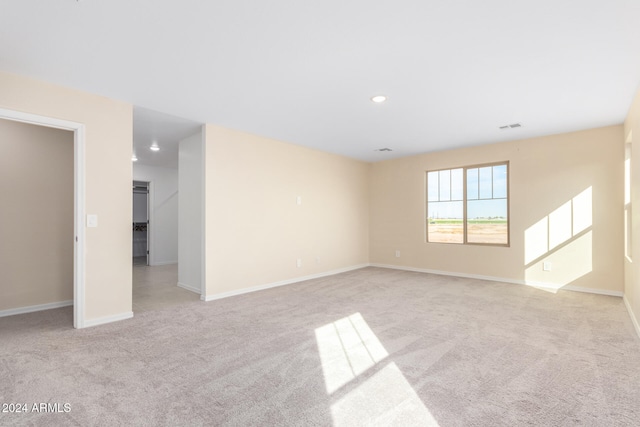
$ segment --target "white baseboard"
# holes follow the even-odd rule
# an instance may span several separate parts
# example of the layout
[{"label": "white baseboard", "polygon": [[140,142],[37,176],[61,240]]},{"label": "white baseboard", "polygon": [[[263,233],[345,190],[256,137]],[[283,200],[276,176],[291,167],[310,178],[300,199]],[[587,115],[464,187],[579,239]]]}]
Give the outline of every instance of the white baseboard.
[{"label": "white baseboard", "polygon": [[206,297],[202,296],[201,299],[205,301],[211,301],[239,295],[263,290],[300,282],[308,280],[320,278],[342,273],[360,269],[369,266],[369,264],[358,265],[349,267],[325,272],[281,281],[271,283],[252,287],[239,290],[226,292],[212,295]]},{"label": "white baseboard", "polygon": [[636,332],[640,338],[640,324],[633,311],[631,305],[628,300],[626,296],[624,296],[623,299],[629,315],[636,331]]},{"label": "white baseboard", "polygon": [[457,277],[468,278],[522,285],[529,286],[555,292],[559,290],[566,290],[603,295],[619,297],[623,297],[623,292],[579,287],[569,285],[560,287],[557,285],[549,283],[523,280],[510,279],[498,277],[452,272],[428,269],[372,263],[370,266],[375,267],[401,270]]},{"label": "white baseboard", "polygon": [[66,300],[68,301],[63,301],[51,303],[22,307],[10,309],[0,310],[0,317],[2,317],[28,313],[46,310],[64,307],[71,306],[73,305],[73,300]]},{"label": "white baseboard", "polygon": [[625,294],[621,291],[617,291],[603,290],[591,288],[577,287],[578,286],[567,285],[559,289],[565,290],[595,294],[610,296],[618,297],[622,298]]},{"label": "white baseboard", "polygon": [[83,327],[91,327],[101,325],[118,321],[132,318],[134,314],[131,312],[127,312],[119,314],[92,319],[85,320]]},{"label": "white baseboard", "polygon": [[178,288],[179,287],[192,292],[199,294],[201,294],[201,289],[190,285],[179,282],[177,284]]}]

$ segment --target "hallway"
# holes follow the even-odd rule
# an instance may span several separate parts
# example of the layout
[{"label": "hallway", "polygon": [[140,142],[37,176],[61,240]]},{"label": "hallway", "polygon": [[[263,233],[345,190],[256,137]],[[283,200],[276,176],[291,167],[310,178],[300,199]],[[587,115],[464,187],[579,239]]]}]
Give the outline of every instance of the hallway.
[{"label": "hallway", "polygon": [[181,288],[177,286],[178,278],[178,264],[171,264],[151,267],[143,264],[142,265],[134,263],[133,268],[133,308],[134,314],[165,308],[188,302],[194,302],[199,301],[199,295]]}]

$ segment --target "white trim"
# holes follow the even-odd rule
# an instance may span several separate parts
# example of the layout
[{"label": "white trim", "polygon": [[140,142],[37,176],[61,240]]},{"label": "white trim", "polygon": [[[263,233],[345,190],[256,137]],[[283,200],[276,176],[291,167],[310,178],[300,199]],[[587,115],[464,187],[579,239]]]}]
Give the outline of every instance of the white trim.
[{"label": "white trim", "polygon": [[194,286],[179,282],[178,281],[177,286],[184,289],[195,293],[201,295],[201,290],[198,288]]},{"label": "white trim", "polygon": [[375,267],[400,270],[425,273],[440,275],[483,280],[522,285],[529,286],[555,292],[559,290],[565,290],[603,295],[619,297],[623,296],[622,292],[579,287],[569,285],[561,287],[555,284],[542,282],[512,279],[490,276],[434,270],[392,265],[371,263],[370,266]]},{"label": "white trim", "polygon": [[300,282],[334,275],[364,268],[369,266],[369,264],[362,264],[349,267],[306,276],[299,277],[271,283],[233,291],[226,292],[205,297],[204,295],[201,296],[201,300],[206,301],[211,301],[248,293],[259,291],[272,288],[296,283]]},{"label": "white trim", "polygon": [[640,324],[633,311],[630,303],[625,295],[623,298],[624,303],[627,309],[629,315],[638,337],[640,337]]},{"label": "white trim", "polygon": [[132,311],[131,312],[127,312],[109,316],[106,316],[94,319],[85,320],[84,327],[91,327],[105,324],[122,320],[133,318],[134,315]]},{"label": "white trim", "polygon": [[206,300],[207,289],[206,284],[206,265],[207,261],[206,254],[206,203],[207,199],[206,194],[206,178],[207,174],[206,163],[206,126],[204,123],[201,127],[201,209],[201,258],[200,262],[201,266],[200,285],[201,290],[200,291],[201,299]]},{"label": "white trim", "polygon": [[579,287],[571,285],[567,285],[559,289],[577,292],[589,293],[594,294],[618,297],[622,298],[625,294],[621,291],[601,290],[602,289],[589,288]]},{"label": "white trim", "polygon": [[74,248],[74,328],[85,328],[85,278],[86,260],[85,247],[86,243],[85,230],[85,200],[86,182],[85,171],[86,165],[85,154],[86,138],[84,125],[80,123],[6,109],[0,108],[0,119],[4,119],[37,125],[73,131],[74,135],[74,229],[76,240]]},{"label": "white trim", "polygon": [[154,248],[156,227],[155,226],[155,190],[154,186],[153,181],[149,180],[150,181],[146,181],[148,185],[147,210],[147,217],[148,221],[147,232],[147,250],[148,252],[147,257],[148,265],[152,266],[154,265],[158,265],[155,260],[155,252]]},{"label": "white trim", "polygon": [[84,125],[79,125],[74,134],[74,165],[75,175],[74,179],[75,221],[75,233],[77,241],[74,250],[74,328],[85,328],[85,297],[86,275],[86,255],[85,251],[86,239],[85,233],[86,229],[85,224],[85,206],[86,178],[85,174],[86,166],[85,152],[86,142]]},{"label": "white trim", "polygon": [[67,300],[58,302],[29,306],[10,309],[0,310],[0,317],[3,317],[21,314],[34,312],[52,309],[70,306],[73,305],[73,300]]}]

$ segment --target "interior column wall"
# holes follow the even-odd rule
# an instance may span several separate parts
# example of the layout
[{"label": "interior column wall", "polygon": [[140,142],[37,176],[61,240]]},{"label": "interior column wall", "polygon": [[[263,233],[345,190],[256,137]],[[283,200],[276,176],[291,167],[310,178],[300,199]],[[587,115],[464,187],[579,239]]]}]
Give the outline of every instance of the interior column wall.
[{"label": "interior column wall", "polygon": [[98,227],[86,229],[85,302],[85,325],[92,325],[125,318],[132,316],[132,280],[131,245],[132,199],[131,195],[132,169],[131,161],[133,126],[133,115],[132,106],[126,103],[54,85],[29,78],[0,72],[0,108],[12,110],[85,124],[86,213],[98,216]]},{"label": "interior column wall", "polygon": [[201,293],[202,289],[203,239],[204,232],[202,215],[204,202],[203,195],[203,136],[200,132],[179,142],[179,165],[178,236],[178,285],[193,292]]}]

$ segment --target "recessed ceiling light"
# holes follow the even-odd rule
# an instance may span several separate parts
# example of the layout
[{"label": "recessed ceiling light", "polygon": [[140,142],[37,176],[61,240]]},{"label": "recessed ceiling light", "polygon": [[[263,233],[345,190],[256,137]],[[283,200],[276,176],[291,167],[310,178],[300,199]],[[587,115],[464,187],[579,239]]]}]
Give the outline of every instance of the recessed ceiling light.
[{"label": "recessed ceiling light", "polygon": [[160,149],[157,143],[158,142],[155,142],[150,146],[150,150],[155,151],[159,151]]},{"label": "recessed ceiling light", "polygon": [[386,101],[387,97],[383,95],[376,95],[371,98],[371,101],[375,103],[382,103]]}]

